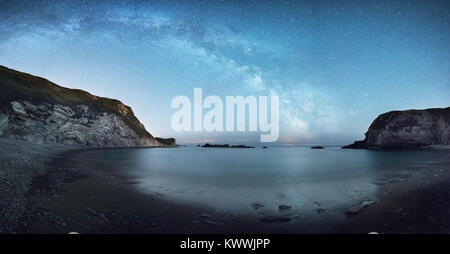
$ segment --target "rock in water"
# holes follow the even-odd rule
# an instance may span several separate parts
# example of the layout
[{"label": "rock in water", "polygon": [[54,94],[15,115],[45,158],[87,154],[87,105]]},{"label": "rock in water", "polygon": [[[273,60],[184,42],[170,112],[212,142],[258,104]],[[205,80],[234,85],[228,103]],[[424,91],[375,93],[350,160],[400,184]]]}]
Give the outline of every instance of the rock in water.
[{"label": "rock in water", "polygon": [[417,148],[435,145],[450,145],[450,107],[441,109],[439,108],[420,110],[394,111],[383,114],[377,117],[366,132],[364,141],[357,141],[353,144],[345,146],[342,148],[359,149],[400,149]]},{"label": "rock in water", "polygon": [[254,148],[256,147],[244,145],[234,145],[230,147],[233,148]]},{"label": "rock in water", "polygon": [[162,138],[156,137],[156,140],[161,144],[165,146],[177,146],[176,141],[174,138]]},{"label": "rock in water", "polygon": [[231,145],[231,146],[228,144],[212,144],[207,143],[201,147],[208,148],[256,148],[252,146],[242,145]]},{"label": "rock in water", "polygon": [[95,96],[85,91],[61,87],[45,79],[13,70],[0,66],[0,137],[31,141],[38,143],[55,143],[72,144],[105,147],[134,147],[175,146],[175,139],[161,139],[153,137],[138,120],[130,107],[117,100]]},{"label": "rock in water", "polygon": [[322,146],[312,146],[311,149],[324,149],[324,147]]},{"label": "rock in water", "polygon": [[208,148],[228,148],[232,147],[228,144],[212,144],[207,143],[201,147]]}]

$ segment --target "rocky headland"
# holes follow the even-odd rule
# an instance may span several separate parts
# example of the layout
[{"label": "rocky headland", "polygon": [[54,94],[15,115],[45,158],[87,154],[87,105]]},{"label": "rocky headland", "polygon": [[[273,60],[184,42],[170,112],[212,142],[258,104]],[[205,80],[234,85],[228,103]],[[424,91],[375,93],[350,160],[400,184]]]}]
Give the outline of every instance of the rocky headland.
[{"label": "rocky headland", "polygon": [[420,110],[393,111],[385,113],[377,117],[370,126],[365,135],[365,139],[343,147],[349,149],[407,149],[420,148],[434,146],[446,146],[450,145],[450,107],[446,108],[436,108]]},{"label": "rocky headland", "polygon": [[117,100],[95,96],[85,91],[61,87],[45,79],[0,66],[0,138],[5,138],[29,141],[36,143],[54,143],[83,145],[99,147],[139,147],[176,146],[175,139],[165,139],[153,137],[138,120],[130,107]]}]

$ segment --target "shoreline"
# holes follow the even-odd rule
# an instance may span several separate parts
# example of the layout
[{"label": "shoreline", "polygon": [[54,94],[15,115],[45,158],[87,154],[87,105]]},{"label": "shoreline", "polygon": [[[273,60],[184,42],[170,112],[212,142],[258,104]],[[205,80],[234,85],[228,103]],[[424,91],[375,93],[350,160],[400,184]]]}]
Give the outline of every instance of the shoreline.
[{"label": "shoreline", "polygon": [[[450,173],[448,169],[448,162],[435,170],[419,171],[414,175],[406,179],[391,179],[380,183],[376,203],[362,209],[353,216],[322,222],[303,218],[295,219],[288,223],[263,223],[257,218],[250,216],[218,213],[211,209],[189,205],[172,203],[156,193],[152,195],[139,192],[134,188],[132,180],[111,168],[105,168],[98,162],[83,162],[82,166],[78,163],[83,160],[83,153],[90,150],[103,148],[78,147],[63,145],[35,145],[23,141],[1,140],[2,147],[14,146],[9,152],[0,156],[1,161],[0,178],[3,187],[0,202],[0,207],[5,221],[1,221],[0,233],[56,233],[65,234],[73,231],[84,234],[99,233],[115,234],[130,233],[184,233],[188,234],[207,233],[355,233],[367,234],[374,231],[380,233],[450,233],[450,222],[446,223],[450,203],[447,199],[450,195]],[[2,168],[12,160],[17,170]],[[19,181],[16,185],[3,185],[3,182],[10,182],[14,180]],[[17,175],[5,174],[16,171]]]},{"label": "shoreline", "polygon": [[398,177],[376,183],[380,187],[376,196],[377,201],[372,205],[364,209],[348,221],[342,224],[342,228],[350,229],[345,233],[353,233],[376,232],[382,234],[446,234],[450,233],[450,221],[447,220],[450,213],[450,153],[448,153],[443,161],[437,165],[432,169],[420,169],[409,177],[405,178]]},{"label": "shoreline", "polygon": [[372,228],[375,232],[391,234],[446,234],[450,233],[450,221],[447,220],[450,213],[450,172],[449,165],[450,154],[448,154],[445,162],[441,165],[437,165],[434,169],[422,170],[409,178],[405,179],[398,179],[391,183],[389,181],[382,184],[377,196],[380,202],[366,209],[359,218],[355,218],[349,226],[357,230],[361,228]]}]

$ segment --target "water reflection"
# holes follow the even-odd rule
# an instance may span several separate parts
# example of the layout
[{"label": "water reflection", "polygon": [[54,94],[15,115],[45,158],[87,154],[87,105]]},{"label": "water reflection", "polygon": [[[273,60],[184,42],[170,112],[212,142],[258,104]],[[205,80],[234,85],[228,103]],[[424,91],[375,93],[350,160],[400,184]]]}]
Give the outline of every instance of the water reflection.
[{"label": "water reflection", "polygon": [[367,199],[374,199],[378,188],[377,182],[396,177],[409,177],[417,171],[436,166],[446,152],[428,151],[389,151],[345,150],[337,148],[327,148],[323,150],[314,150],[304,147],[280,147],[265,149],[212,149],[192,147],[182,147],[175,149],[125,149],[95,150],[84,154],[86,161],[92,160],[107,165],[135,179],[138,183],[136,187],[141,191],[151,193],[157,192],[174,201],[204,206],[220,211],[238,213],[254,213],[251,204],[260,203],[265,205],[264,209],[269,212],[278,210],[279,205],[286,204],[301,212],[314,213],[318,206],[332,211],[336,208],[349,206]]}]

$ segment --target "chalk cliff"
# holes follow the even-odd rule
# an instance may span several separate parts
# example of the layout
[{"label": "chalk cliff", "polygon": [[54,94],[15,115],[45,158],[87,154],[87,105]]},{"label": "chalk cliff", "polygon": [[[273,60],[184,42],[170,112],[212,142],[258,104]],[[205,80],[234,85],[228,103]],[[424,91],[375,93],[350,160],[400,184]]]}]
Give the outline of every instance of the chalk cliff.
[{"label": "chalk cliff", "polygon": [[117,100],[95,96],[85,91],[61,87],[45,79],[20,72],[0,66],[0,138],[8,138],[31,141],[37,143],[52,143],[75,144],[102,147],[137,147],[170,146],[175,145],[175,139],[157,139],[148,132],[135,116],[131,108]]},{"label": "chalk cliff", "polygon": [[351,145],[345,146],[342,148],[365,149],[399,149],[418,148],[433,145],[450,145],[450,107],[446,108],[436,108],[420,110],[393,111],[380,115],[373,121],[365,135],[367,137],[362,141],[357,141]]}]

